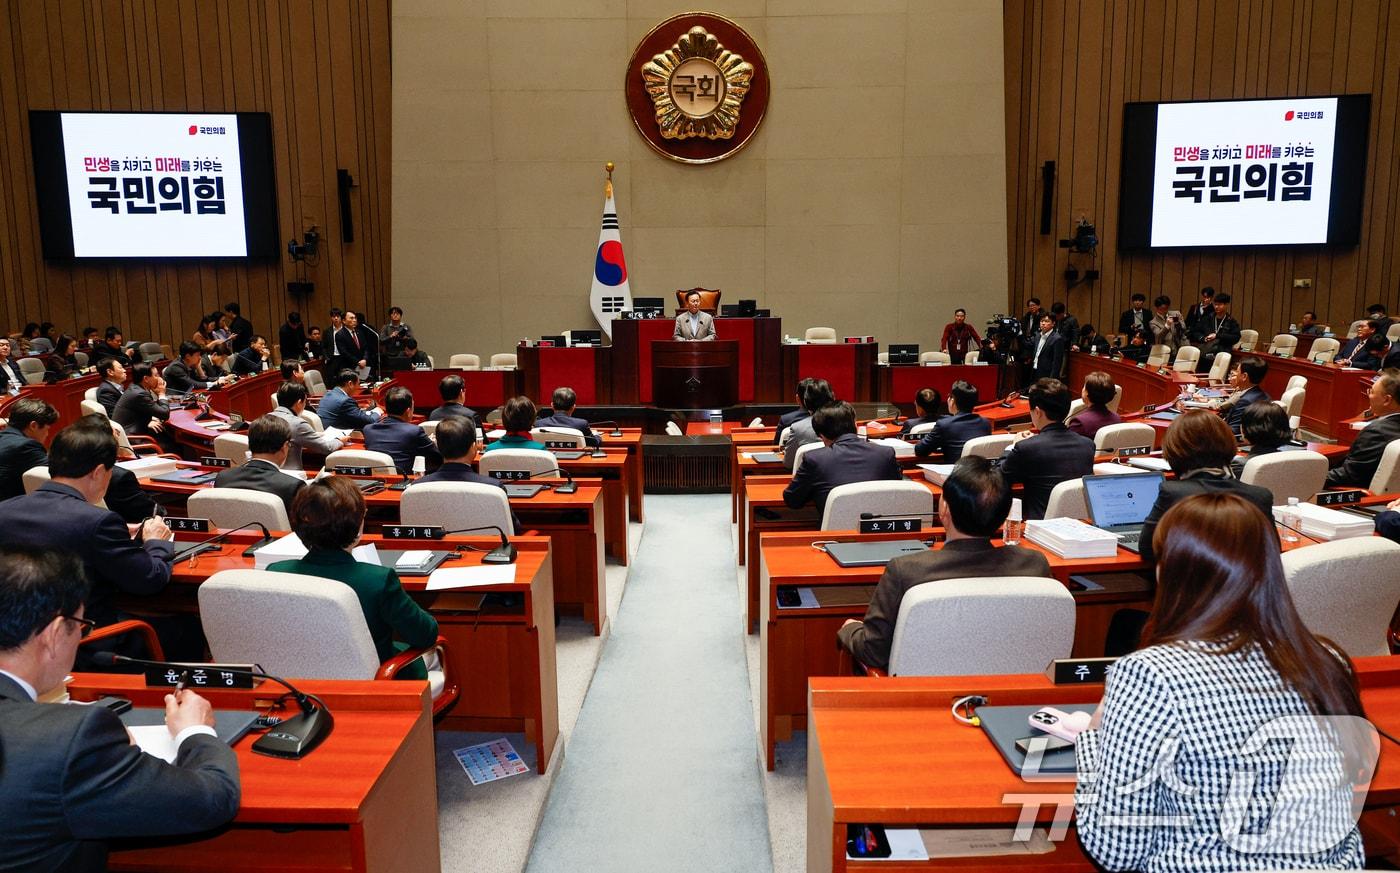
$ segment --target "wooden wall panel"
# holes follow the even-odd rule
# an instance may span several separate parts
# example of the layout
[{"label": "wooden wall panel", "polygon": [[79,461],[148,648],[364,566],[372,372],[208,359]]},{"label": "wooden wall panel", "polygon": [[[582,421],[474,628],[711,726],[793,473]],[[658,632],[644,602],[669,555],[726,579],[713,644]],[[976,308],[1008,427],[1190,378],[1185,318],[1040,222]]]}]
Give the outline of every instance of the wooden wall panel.
[{"label": "wooden wall panel", "polygon": [[[330,306],[369,311],[373,325],[382,323],[389,292],[390,100],[389,0],[213,0],[176,4],[158,0],[0,0],[0,330],[14,331],[27,321],[52,321],[65,331],[119,324],[130,339],[180,340],[189,336],[201,316],[237,299],[258,330],[273,337],[288,310],[301,309],[305,322],[324,325]],[[279,226],[284,241],[315,223],[323,236],[318,264],[300,269],[286,257],[237,264],[160,262],[83,265],[44,262],[38,228],[27,117],[30,109],[209,111],[265,111],[272,115]],[[348,168],[358,185],[351,194],[355,241],[342,245],[336,169]],[[302,276],[317,285],[310,298],[289,298],[285,283]]]},{"label": "wooden wall panel", "polygon": [[[1285,328],[1305,309],[1315,309],[1320,319],[1344,327],[1377,300],[1400,314],[1400,174],[1396,168],[1400,118],[1400,6],[1380,0],[1005,0],[1009,311],[1020,313],[1027,297],[1038,296],[1047,305],[1062,300],[1080,320],[1112,332],[1132,293],[1169,294],[1175,304],[1191,304],[1205,284],[1233,293],[1235,315],[1265,336]],[[1352,249],[1314,247],[1150,253],[1119,253],[1116,241],[1123,103],[1134,101],[1304,96],[1335,93],[1372,93],[1372,111],[1361,243]],[[1074,266],[1101,270],[1099,281],[1067,289],[1063,275],[1072,258],[1056,241],[1069,235],[1080,211],[1094,220],[1102,240],[1096,261],[1073,255]],[[1056,161],[1052,234],[1040,235],[1041,164]],[[1293,278],[1312,279],[1312,289],[1292,289]]]}]

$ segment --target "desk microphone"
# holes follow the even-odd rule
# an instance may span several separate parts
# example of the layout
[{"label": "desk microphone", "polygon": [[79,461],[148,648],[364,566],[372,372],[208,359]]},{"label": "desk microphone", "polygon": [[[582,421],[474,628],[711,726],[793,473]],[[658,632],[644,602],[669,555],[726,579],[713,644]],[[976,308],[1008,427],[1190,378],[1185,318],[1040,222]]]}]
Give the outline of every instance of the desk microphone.
[{"label": "desk microphone", "polygon": [[603,420],[601,421],[589,421],[590,429],[602,425],[611,425],[613,429],[609,436],[615,438],[621,438],[623,435],[621,427],[617,421],[609,420]]},{"label": "desk microphone", "polygon": [[172,558],[172,564],[180,561],[214,549],[216,543],[226,541],[228,537],[234,533],[254,527],[258,528],[262,534],[262,538],[248,546],[242,553],[243,558],[251,556],[256,550],[274,539],[266,526],[258,522],[250,522],[227,530],[194,544],[190,547],[176,553]]},{"label": "desk microphone", "polygon": [[578,490],[578,486],[574,481],[572,476],[568,471],[561,468],[555,468],[553,469],[531,474],[528,478],[537,478],[550,475],[554,473],[561,473],[567,479],[566,483],[555,488],[555,492],[559,494],[573,494]]},{"label": "desk microphone", "polygon": [[859,516],[860,520],[873,520],[887,518],[894,518],[898,519],[907,518],[939,518],[939,512],[890,513],[883,513],[863,512]]},{"label": "desk microphone", "polygon": [[[252,745],[253,752],[280,758],[300,759],[320,744],[330,733],[333,727],[333,718],[323,702],[314,696],[301,692],[286,680],[259,670],[243,670],[219,666],[220,672],[272,680],[288,689],[302,711],[299,715],[284,720]],[[112,667],[120,663],[182,671],[188,668],[188,664],[132,658],[106,651],[92,653],[92,663],[99,667]]]},{"label": "desk microphone", "polygon": [[495,525],[483,525],[463,529],[445,530],[444,535],[464,533],[487,530],[494,530],[500,534],[501,540],[499,545],[483,555],[482,562],[490,564],[506,564],[515,563],[517,556],[517,551],[502,528]]}]

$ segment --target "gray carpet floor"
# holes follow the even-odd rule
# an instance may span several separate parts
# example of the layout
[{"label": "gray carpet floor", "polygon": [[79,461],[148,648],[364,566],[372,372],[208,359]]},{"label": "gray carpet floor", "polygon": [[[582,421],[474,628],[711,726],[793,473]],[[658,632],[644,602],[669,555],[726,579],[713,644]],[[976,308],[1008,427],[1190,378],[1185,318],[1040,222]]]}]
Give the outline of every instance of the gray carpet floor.
[{"label": "gray carpet floor", "polygon": [[534,872],[773,870],[740,612],[741,602],[734,597],[734,561],[727,495],[647,495],[647,520],[622,602],[550,794],[527,869]]}]

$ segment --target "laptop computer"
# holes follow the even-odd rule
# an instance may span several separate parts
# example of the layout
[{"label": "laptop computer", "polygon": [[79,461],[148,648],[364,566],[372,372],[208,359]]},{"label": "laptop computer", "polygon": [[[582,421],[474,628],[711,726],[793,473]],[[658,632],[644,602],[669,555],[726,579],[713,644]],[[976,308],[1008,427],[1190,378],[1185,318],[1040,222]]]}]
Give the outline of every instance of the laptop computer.
[{"label": "laptop computer", "polygon": [[1143,525],[1157,499],[1163,478],[1159,471],[1127,474],[1083,476],[1085,499],[1091,523],[1095,526],[1118,535],[1121,546],[1135,553],[1139,552],[1139,540]]},{"label": "laptop computer", "polygon": [[838,542],[828,543],[825,547],[826,552],[842,567],[861,567],[884,566],[895,558],[908,554],[926,551],[929,547],[919,540],[885,540],[880,541]]}]

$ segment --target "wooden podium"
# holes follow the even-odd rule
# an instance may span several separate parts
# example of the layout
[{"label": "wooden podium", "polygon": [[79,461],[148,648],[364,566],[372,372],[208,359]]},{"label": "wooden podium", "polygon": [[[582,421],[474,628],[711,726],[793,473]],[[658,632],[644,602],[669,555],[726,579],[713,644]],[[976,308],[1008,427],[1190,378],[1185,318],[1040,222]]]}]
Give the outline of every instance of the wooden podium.
[{"label": "wooden podium", "polygon": [[739,344],[737,340],[724,340],[693,342],[663,340],[651,342],[653,400],[656,405],[665,408],[687,409],[720,408],[735,405],[738,401],[738,366]]}]

